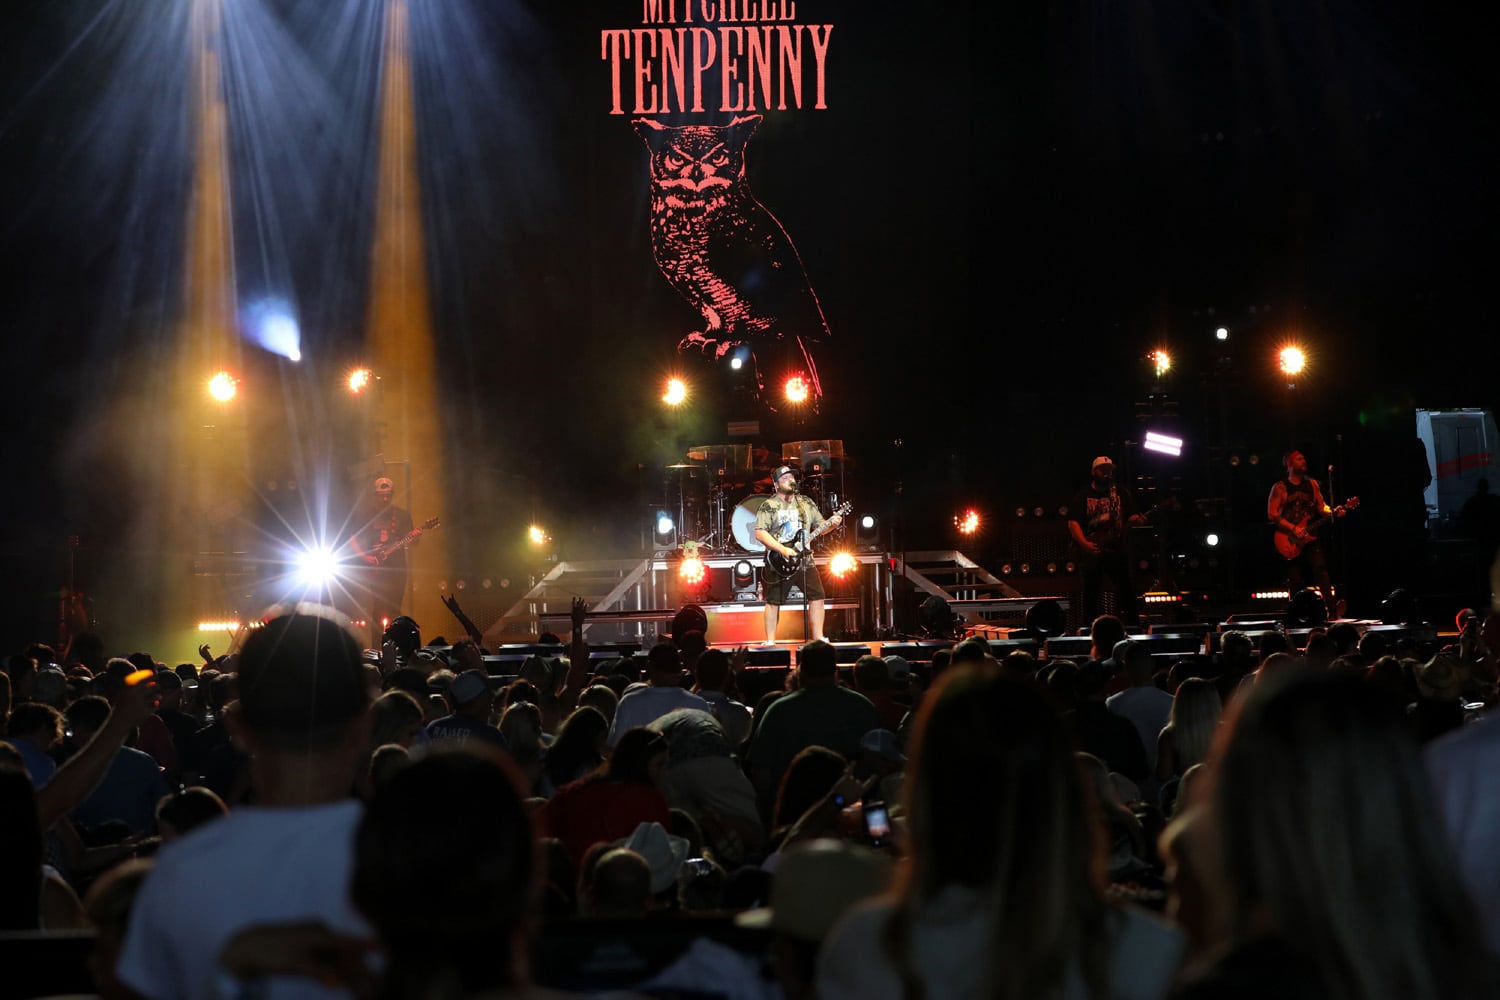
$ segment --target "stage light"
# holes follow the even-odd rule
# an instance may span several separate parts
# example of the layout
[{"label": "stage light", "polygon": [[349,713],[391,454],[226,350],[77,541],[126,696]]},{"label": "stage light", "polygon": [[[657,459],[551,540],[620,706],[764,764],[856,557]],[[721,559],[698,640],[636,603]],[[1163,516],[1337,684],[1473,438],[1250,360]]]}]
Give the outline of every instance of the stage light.
[{"label": "stage light", "polygon": [[1173,457],[1180,457],[1183,444],[1182,439],[1152,431],[1146,431],[1143,449]]},{"label": "stage light", "polygon": [[1279,360],[1279,368],[1282,373],[1288,376],[1296,376],[1304,371],[1306,364],[1306,357],[1303,351],[1295,345],[1289,345],[1281,349],[1278,356]]},{"label": "stage light", "polygon": [[1007,562],[1002,564],[1001,569],[1001,575],[1006,576],[1012,575],[1014,569],[1011,563]]},{"label": "stage light", "polygon": [[349,373],[347,380],[347,387],[350,392],[357,395],[361,393],[373,383],[374,377],[373,373],[367,368],[357,368]]},{"label": "stage light", "polygon": [[754,567],[750,561],[742,559],[735,563],[732,572],[733,585],[737,588],[743,588],[753,583],[754,575]]},{"label": "stage light", "polygon": [[967,536],[972,536],[978,532],[981,524],[980,514],[975,510],[971,508],[954,516],[954,524],[960,533]]},{"label": "stage light", "polygon": [[1070,560],[1065,563],[1065,572],[1069,574],[1073,574],[1077,572],[1078,567],[1076,561]]},{"label": "stage light", "polygon": [[1056,574],[1059,565],[1054,561],[1050,561],[1045,565],[1046,572],[1050,575]]},{"label": "stage light", "polygon": [[1158,349],[1148,354],[1148,359],[1151,363],[1155,375],[1158,379],[1170,370],[1172,362],[1169,354],[1164,350]]},{"label": "stage light", "polygon": [[679,378],[673,377],[668,380],[662,400],[669,406],[679,406],[687,400],[687,385]]},{"label": "stage light", "polygon": [[679,577],[682,582],[691,586],[701,583],[705,580],[707,571],[703,561],[695,555],[684,557],[680,563],[678,569]]},{"label": "stage light", "polygon": [[867,531],[873,531],[876,525],[876,519],[871,515],[866,514],[860,518],[858,525],[860,529]]},{"label": "stage light", "polygon": [[268,298],[248,304],[242,311],[241,318],[246,334],[264,349],[296,362],[301,360],[300,341],[300,328],[290,303],[281,298]]},{"label": "stage light", "polygon": [[828,565],[831,575],[836,578],[843,578],[858,568],[858,562],[852,554],[845,552],[834,553],[830,559]]},{"label": "stage light", "polygon": [[532,545],[540,547],[545,545],[551,541],[551,536],[542,526],[534,524],[529,526],[527,532],[529,541]]},{"label": "stage light", "polygon": [[208,382],[208,391],[211,397],[220,403],[226,403],[232,400],[237,394],[238,379],[226,371],[220,371],[211,377]]},{"label": "stage light", "polygon": [[675,527],[675,522],[669,513],[665,512],[659,512],[656,517],[655,526],[656,534],[663,539],[668,538],[672,533]]},{"label": "stage light", "polygon": [[737,372],[745,368],[751,358],[750,347],[746,344],[741,344],[731,350],[728,357],[728,364],[730,369]]},{"label": "stage light", "polygon": [[333,552],[327,549],[308,549],[296,555],[293,561],[296,568],[296,580],[303,588],[311,590],[322,590],[338,580],[339,562]]},{"label": "stage light", "polygon": [[196,627],[198,632],[220,632],[235,633],[240,630],[241,622],[232,619],[224,620],[199,621]]},{"label": "stage light", "polygon": [[1205,536],[1205,544],[1211,547],[1216,547],[1220,541],[1220,536],[1216,533],[1210,533]]},{"label": "stage light", "polygon": [[1224,327],[1218,327],[1215,332],[1215,336],[1218,341],[1223,342],[1229,340],[1229,331]]},{"label": "stage light", "polygon": [[807,401],[810,393],[810,387],[806,378],[801,375],[795,375],[786,380],[784,391],[786,400],[794,404],[799,404]]}]

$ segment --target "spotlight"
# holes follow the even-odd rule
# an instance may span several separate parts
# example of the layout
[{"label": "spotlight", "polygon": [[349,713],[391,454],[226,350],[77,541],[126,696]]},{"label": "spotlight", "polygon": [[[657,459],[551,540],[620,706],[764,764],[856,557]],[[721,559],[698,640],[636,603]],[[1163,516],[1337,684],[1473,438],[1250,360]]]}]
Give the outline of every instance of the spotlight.
[{"label": "spotlight", "polygon": [[728,363],[731,370],[738,372],[745,368],[751,358],[751,353],[748,345],[742,344],[733,349],[730,353]]},{"label": "spotlight", "polygon": [[856,544],[863,549],[870,551],[876,550],[879,546],[879,526],[877,518],[869,514],[865,514],[859,518],[856,524]]},{"label": "spotlight", "polygon": [[679,578],[686,584],[692,586],[702,583],[706,577],[706,568],[701,558],[695,555],[683,557],[678,568]]},{"label": "spotlight", "polygon": [[208,391],[211,397],[220,403],[226,403],[233,399],[237,393],[238,379],[226,371],[219,371],[208,380]]},{"label": "spotlight", "polygon": [[680,406],[687,398],[687,386],[680,378],[672,377],[667,382],[665,391],[662,397],[663,401],[670,406]]},{"label": "spotlight", "polygon": [[241,317],[244,328],[249,337],[267,351],[280,355],[294,362],[301,361],[300,340],[300,328],[290,301],[280,298],[272,297],[250,303],[242,311]]},{"label": "spotlight", "polygon": [[542,526],[534,524],[528,527],[528,538],[531,544],[538,547],[543,546],[551,541],[551,536]]},{"label": "spotlight", "polygon": [[852,554],[845,552],[840,552],[833,555],[828,564],[830,572],[835,578],[843,578],[855,570],[859,564]]},{"label": "spotlight", "polygon": [[1296,376],[1304,370],[1306,363],[1306,356],[1300,348],[1294,345],[1289,345],[1282,348],[1279,353],[1279,368],[1282,373],[1288,376]]},{"label": "spotlight", "polygon": [[810,387],[806,378],[801,375],[796,375],[787,379],[784,389],[785,397],[788,402],[795,404],[806,402],[810,393]]},{"label": "spotlight", "polygon": [[1328,621],[1328,611],[1320,593],[1316,589],[1307,588],[1291,594],[1286,611],[1286,621],[1289,626],[1296,628],[1309,628],[1321,626]]},{"label": "spotlight", "polygon": [[1229,340],[1229,331],[1224,327],[1218,327],[1215,332],[1215,336],[1218,341],[1223,342]]},{"label": "spotlight", "polygon": [[1155,375],[1158,379],[1171,369],[1172,362],[1170,356],[1165,350],[1158,349],[1148,354],[1148,359],[1151,363]]},{"label": "spotlight", "polygon": [[320,590],[329,586],[338,579],[338,561],[332,551],[320,548],[306,550],[298,554],[293,561],[296,568],[296,578],[299,585],[309,590]]},{"label": "spotlight", "polygon": [[960,533],[967,536],[975,535],[979,530],[981,522],[980,514],[974,508],[970,508],[954,516],[954,524]]},{"label": "spotlight", "polygon": [[1206,546],[1215,547],[1220,543],[1220,536],[1216,533],[1211,532],[1206,535],[1205,540]]},{"label": "spotlight", "polygon": [[866,531],[870,531],[874,529],[876,525],[876,519],[871,515],[866,514],[859,519],[859,528]]},{"label": "spotlight", "polygon": [[738,588],[744,587],[753,583],[754,575],[753,565],[747,560],[742,559],[736,562],[733,568],[733,583]]},{"label": "spotlight", "polygon": [[655,525],[656,534],[660,537],[664,539],[668,538],[672,533],[675,527],[675,522],[669,513],[664,511],[658,513],[656,518]]},{"label": "spotlight", "polygon": [[373,373],[368,368],[357,368],[349,373],[346,384],[349,392],[356,395],[360,394],[371,385],[374,379]]}]

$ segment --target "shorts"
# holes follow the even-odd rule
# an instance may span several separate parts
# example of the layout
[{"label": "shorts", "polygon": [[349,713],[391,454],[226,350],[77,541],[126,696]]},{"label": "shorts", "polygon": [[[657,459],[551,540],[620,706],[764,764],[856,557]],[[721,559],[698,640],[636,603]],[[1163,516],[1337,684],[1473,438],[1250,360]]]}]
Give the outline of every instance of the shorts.
[{"label": "shorts", "polygon": [[[766,603],[779,606],[787,603],[787,593],[794,587],[803,587],[803,573],[800,569],[783,580],[778,579],[769,573],[765,573],[762,578],[764,599]],[[806,567],[804,595],[808,601],[825,599],[820,571],[809,555]]]}]

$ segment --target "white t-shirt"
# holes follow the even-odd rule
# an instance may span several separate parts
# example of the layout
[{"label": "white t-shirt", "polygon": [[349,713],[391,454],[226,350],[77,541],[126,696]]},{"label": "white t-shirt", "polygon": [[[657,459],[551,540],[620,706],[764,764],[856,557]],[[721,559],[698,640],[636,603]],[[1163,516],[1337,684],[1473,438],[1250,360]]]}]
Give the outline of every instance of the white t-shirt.
[{"label": "white t-shirt", "polygon": [[[925,907],[911,929],[914,966],[926,985],[926,996],[953,1000],[984,1000],[984,961],[992,939],[988,901],[976,890],[953,887],[941,891],[931,905]],[[817,960],[817,994],[821,1000],[903,1000],[899,978],[885,956],[880,934],[895,905],[887,898],[863,902],[844,915],[825,939]],[[1180,932],[1137,908],[1123,907],[1124,918],[1109,960],[1109,996],[1115,1000],[1157,1000],[1165,996],[1181,960],[1184,941]],[[1081,977],[1073,975],[1064,990],[1064,1000],[1082,1000],[1086,995]]]},{"label": "white t-shirt", "polygon": [[1155,774],[1158,743],[1158,736],[1169,720],[1174,699],[1172,695],[1154,686],[1137,686],[1125,689],[1107,698],[1105,704],[1108,709],[1129,719],[1136,728],[1146,752],[1149,775]]},{"label": "white t-shirt", "polygon": [[1434,794],[1463,882],[1479,911],[1480,923],[1491,950],[1500,956],[1500,796],[1495,795],[1494,776],[1500,765],[1500,717],[1486,717],[1434,740],[1423,750]]},{"label": "white t-shirt", "polygon": [[647,686],[626,691],[620,700],[608,735],[608,744],[613,747],[628,729],[645,727],[670,711],[683,708],[696,709],[711,713],[711,706],[702,698],[680,687],[651,687]]},{"label": "white t-shirt", "polygon": [[[372,936],[349,899],[354,835],[363,807],[355,800],[304,808],[240,807],[162,849],[134,904],[117,968],[118,978],[143,995],[158,1000],[219,997],[222,976],[217,958],[230,937],[255,924],[317,919],[339,933]],[[304,978],[268,978],[266,998],[329,998],[349,995]]]}]

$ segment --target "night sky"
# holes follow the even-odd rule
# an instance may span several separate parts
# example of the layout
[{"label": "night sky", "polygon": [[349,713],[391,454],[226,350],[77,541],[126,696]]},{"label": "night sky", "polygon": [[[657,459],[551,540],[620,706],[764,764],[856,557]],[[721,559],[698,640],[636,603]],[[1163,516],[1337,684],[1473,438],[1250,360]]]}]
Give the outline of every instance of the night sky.
[{"label": "night sky", "polygon": [[[726,372],[673,350],[699,317],[667,284],[650,256],[646,149],[624,115],[612,115],[600,32],[640,26],[641,2],[411,1],[421,180],[431,288],[457,479],[472,485],[444,526],[473,540],[475,570],[508,572],[505,542],[529,516],[548,517],[570,557],[632,550],[646,505],[690,445],[729,442],[727,420],[760,419],[760,444],[835,438],[847,450],[846,491],[861,509],[900,516],[908,546],[950,545],[953,511],[978,505],[990,528],[972,547],[984,561],[1009,558],[1014,507],[1054,508],[1085,482],[1091,457],[1105,452],[1263,545],[1263,501],[1285,447],[1299,445],[1338,494],[1366,497],[1362,523],[1349,522],[1355,576],[1388,531],[1411,528],[1413,407],[1493,406],[1494,69],[1484,31],[1466,17],[1401,3],[934,5],[867,0],[798,0],[796,22],[830,25],[826,109],[770,110],[747,149],[749,185],[794,241],[833,333],[818,355],[827,395],[819,414],[774,413],[734,393]],[[168,501],[176,486],[131,418],[165,401],[166,335],[181,304],[185,198],[191,178],[184,4],[16,0],[0,16],[0,334],[12,385],[4,395],[11,528],[0,559],[13,600],[0,630],[12,643],[50,629],[45,599],[67,576],[67,536],[80,536],[75,573],[119,579],[106,565],[156,557],[121,545],[140,509]],[[230,68],[237,285],[242,302],[276,294],[294,304],[305,358],[295,366],[247,344],[243,368],[261,386],[252,479],[312,477],[288,442],[307,431],[302,401],[357,357],[367,304],[376,121],[372,6],[313,0],[244,0],[234,20],[259,56]],[[1152,394],[1189,446],[1171,468],[1141,454],[1138,409]],[[1309,351],[1312,368],[1291,391],[1273,368],[1276,347],[1294,338]],[[668,416],[658,401],[662,376],[679,366],[695,385],[692,406]],[[1175,369],[1158,384],[1144,358],[1157,346],[1173,352]],[[1401,581],[1367,580],[1366,597]]]}]

